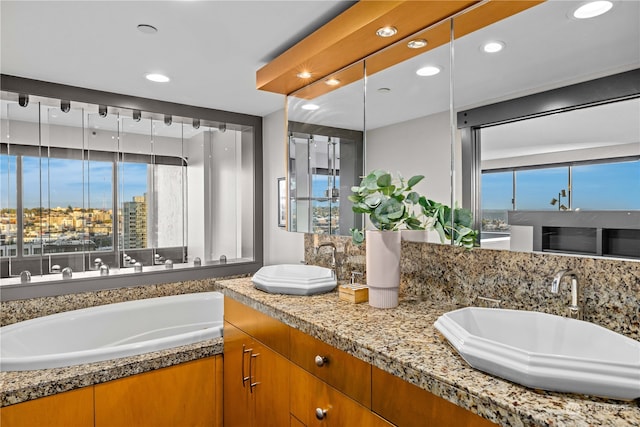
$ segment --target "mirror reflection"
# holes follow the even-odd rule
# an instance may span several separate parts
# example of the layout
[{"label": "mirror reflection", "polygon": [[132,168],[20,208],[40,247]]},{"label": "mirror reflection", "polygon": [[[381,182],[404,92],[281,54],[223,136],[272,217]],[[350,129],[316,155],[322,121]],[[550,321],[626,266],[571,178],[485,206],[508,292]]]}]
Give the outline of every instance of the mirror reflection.
[{"label": "mirror reflection", "polygon": [[325,79],[304,88],[288,97],[288,142],[287,146],[288,160],[288,231],[347,235],[350,228],[361,228],[362,217],[352,212],[348,197],[353,186],[358,184],[363,173],[364,119],[362,104],[364,97],[364,63],[358,63]]},{"label": "mirror reflection", "polygon": [[[616,2],[611,10],[603,15],[579,20],[573,14],[582,2],[561,2],[546,2],[456,40],[455,45],[455,108],[459,112],[458,125],[466,136],[458,165],[466,165],[471,172],[464,180],[470,191],[457,196],[461,203],[475,210],[482,233],[481,247],[527,251],[544,251],[639,258],[640,196],[640,105],[637,90],[622,94],[613,92],[610,96],[595,94],[609,89],[584,87],[580,93],[570,93],[572,85],[609,76],[615,76],[640,67],[640,5],[636,2]],[[503,108],[502,118],[491,122],[489,110],[482,107],[491,104]],[[486,114],[469,128],[465,127],[466,111],[475,118]],[[589,106],[588,96],[600,96],[599,101]],[[484,49],[492,41],[497,48],[492,53]],[[545,31],[541,32],[535,22],[545,22]],[[565,97],[551,98],[555,91]],[[471,147],[465,151],[465,143]]]}]

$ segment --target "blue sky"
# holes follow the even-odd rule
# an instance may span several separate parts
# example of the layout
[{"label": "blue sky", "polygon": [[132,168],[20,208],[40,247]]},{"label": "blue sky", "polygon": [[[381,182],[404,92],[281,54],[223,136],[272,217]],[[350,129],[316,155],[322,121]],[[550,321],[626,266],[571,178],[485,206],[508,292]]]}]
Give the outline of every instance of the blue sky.
[{"label": "blue sky", "polygon": [[[573,207],[585,210],[640,210],[640,161],[573,166]],[[518,210],[553,210],[559,208],[550,204],[551,198],[558,198],[558,193],[563,189],[568,190],[568,167],[516,171],[516,202]],[[500,172],[498,173],[485,173],[482,177],[482,199],[483,209],[492,210],[511,210],[512,186],[512,172]],[[562,198],[562,203],[568,206],[567,198]]]},{"label": "blue sky", "polygon": [[[40,159],[33,157],[23,157],[23,187],[24,207],[29,208],[37,207],[41,205],[54,207],[61,206],[103,208],[110,209],[112,204],[112,163],[95,161],[85,162],[78,160],[56,159],[43,159],[41,164]],[[139,163],[123,163],[122,167],[123,191],[124,201],[132,200],[133,196],[142,195],[147,191],[147,164]],[[0,183],[1,203],[4,208],[7,204],[15,206],[15,191],[11,192],[7,188],[15,188],[15,162],[7,166],[7,156],[0,156]],[[42,177],[42,187],[39,185]],[[42,203],[40,199],[42,192]]]}]

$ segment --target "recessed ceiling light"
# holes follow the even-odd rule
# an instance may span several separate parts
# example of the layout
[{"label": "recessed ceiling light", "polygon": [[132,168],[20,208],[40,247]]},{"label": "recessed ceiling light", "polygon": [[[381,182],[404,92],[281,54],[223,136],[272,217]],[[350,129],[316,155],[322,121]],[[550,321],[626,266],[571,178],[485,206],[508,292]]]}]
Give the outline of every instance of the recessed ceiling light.
[{"label": "recessed ceiling light", "polygon": [[311,77],[313,75],[309,72],[307,71],[304,71],[297,73],[296,77],[303,79],[307,79]]},{"label": "recessed ceiling light", "polygon": [[385,93],[385,94],[390,92],[391,90],[390,88],[386,87],[381,87],[376,90],[380,93]]},{"label": "recessed ceiling light", "polygon": [[417,70],[416,73],[419,76],[433,76],[439,73],[440,73],[441,69],[439,67],[435,66],[426,66]]},{"label": "recessed ceiling light", "polygon": [[340,80],[339,80],[335,78],[330,78],[326,80],[325,83],[330,86],[335,86],[340,84]]},{"label": "recessed ceiling light", "polygon": [[169,77],[166,76],[161,74],[154,73],[150,73],[145,76],[148,80],[155,82],[162,83],[168,82],[170,81]]},{"label": "recessed ceiling light", "polygon": [[148,34],[154,34],[158,32],[157,28],[151,25],[145,24],[139,24],[137,27],[138,30],[143,33]]},{"label": "recessed ceiling light", "polygon": [[416,39],[409,41],[407,44],[408,47],[412,49],[418,49],[427,46],[427,40],[423,39]]},{"label": "recessed ceiling light", "polygon": [[396,28],[392,26],[387,26],[380,28],[376,31],[376,35],[383,38],[390,37],[394,36],[397,32]]},{"label": "recessed ceiling light", "polygon": [[496,53],[502,51],[505,46],[504,42],[496,41],[486,42],[482,47],[482,50],[487,53]]},{"label": "recessed ceiling light", "polygon": [[301,108],[305,110],[313,111],[319,109],[319,106],[315,104],[303,104]]},{"label": "recessed ceiling light", "polygon": [[609,11],[613,6],[612,2],[607,0],[600,0],[587,3],[581,6],[574,11],[573,16],[578,19],[585,19],[595,17],[603,14]]}]

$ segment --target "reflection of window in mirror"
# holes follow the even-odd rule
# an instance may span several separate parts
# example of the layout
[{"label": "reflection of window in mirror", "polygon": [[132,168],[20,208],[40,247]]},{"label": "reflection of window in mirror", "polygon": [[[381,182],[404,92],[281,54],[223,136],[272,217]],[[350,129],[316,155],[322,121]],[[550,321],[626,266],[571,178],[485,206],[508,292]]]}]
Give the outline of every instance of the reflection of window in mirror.
[{"label": "reflection of window in mirror", "polygon": [[[585,253],[598,253],[601,247],[590,241],[598,236],[597,230],[628,230],[627,237],[638,232],[640,221],[633,225],[633,220],[640,212],[640,128],[638,124],[640,109],[640,98],[636,98],[482,128],[478,131],[481,152],[480,201],[482,241],[484,247],[511,249],[545,250],[546,233],[536,240],[536,233],[553,226],[554,233],[566,233],[565,228],[571,227],[573,235],[563,238],[567,242],[573,240],[571,252],[580,252],[581,242],[590,248]],[[635,247],[640,248],[640,241],[632,241],[624,253],[636,253]],[[575,230],[582,227],[588,239]],[[567,214],[560,217],[550,215],[554,212]]]}]

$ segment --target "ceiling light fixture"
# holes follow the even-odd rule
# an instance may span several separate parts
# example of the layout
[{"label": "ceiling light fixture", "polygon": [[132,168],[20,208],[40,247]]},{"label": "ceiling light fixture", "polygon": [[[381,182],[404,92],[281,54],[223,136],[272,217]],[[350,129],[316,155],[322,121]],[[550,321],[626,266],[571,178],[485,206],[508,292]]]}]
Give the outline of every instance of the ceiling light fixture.
[{"label": "ceiling light fixture", "polygon": [[296,74],[297,77],[303,79],[307,79],[311,77],[313,75],[309,72],[307,71],[303,71]]},{"label": "ceiling light fixture", "polygon": [[385,94],[390,92],[391,90],[390,88],[386,87],[381,87],[376,90],[380,93],[385,93]]},{"label": "ceiling light fixture", "polygon": [[376,32],[376,35],[380,37],[386,38],[391,37],[397,34],[397,28],[391,26],[380,27]]},{"label": "ceiling light fixture", "polygon": [[60,101],[61,105],[61,111],[65,112],[63,113],[68,113],[70,110],[70,101],[68,100],[62,100]]},{"label": "ceiling light fixture", "polygon": [[340,80],[335,78],[330,78],[324,82],[330,86],[335,86],[340,84]]},{"label": "ceiling light fixture", "polygon": [[496,53],[502,51],[505,46],[504,42],[498,41],[492,41],[486,43],[482,46],[482,50],[487,53]]},{"label": "ceiling light fixture", "polygon": [[139,122],[141,119],[141,111],[139,110],[133,110],[132,117],[133,115],[133,119],[135,122]]},{"label": "ceiling light fixture", "polygon": [[301,108],[305,110],[311,111],[315,111],[315,110],[319,109],[319,106],[315,104],[303,104]]},{"label": "ceiling light fixture", "polygon": [[427,40],[423,39],[416,39],[412,40],[407,43],[407,47],[411,48],[412,49],[418,49],[427,46]]},{"label": "ceiling light fixture", "polygon": [[426,66],[417,70],[416,73],[419,76],[425,77],[428,76],[433,76],[438,74],[441,70],[439,67],[435,66]]},{"label": "ceiling light fixture", "polygon": [[170,126],[171,126],[172,122],[172,116],[170,115],[164,115],[164,121],[165,125]]},{"label": "ceiling light fixture", "polygon": [[226,132],[227,128],[226,123],[221,123],[218,127],[219,132],[224,133]]},{"label": "ceiling light fixture", "polygon": [[154,73],[150,73],[145,76],[148,80],[155,82],[161,83],[165,83],[170,81],[169,77],[166,76],[161,74]]},{"label": "ceiling light fixture", "polygon": [[154,34],[158,32],[157,28],[151,25],[145,24],[139,24],[138,26],[137,24],[137,29],[141,32],[147,34]]},{"label": "ceiling light fixture", "polygon": [[107,115],[107,106],[103,105],[99,105],[99,115],[101,118],[105,118]]},{"label": "ceiling light fixture", "polygon": [[194,118],[192,124],[193,128],[195,129],[199,129],[200,127],[200,120]]},{"label": "ceiling light fixture", "polygon": [[573,16],[578,19],[586,19],[595,17],[603,14],[609,11],[613,6],[613,2],[606,0],[597,0],[599,1],[594,1],[584,4],[578,8],[573,12]]}]

